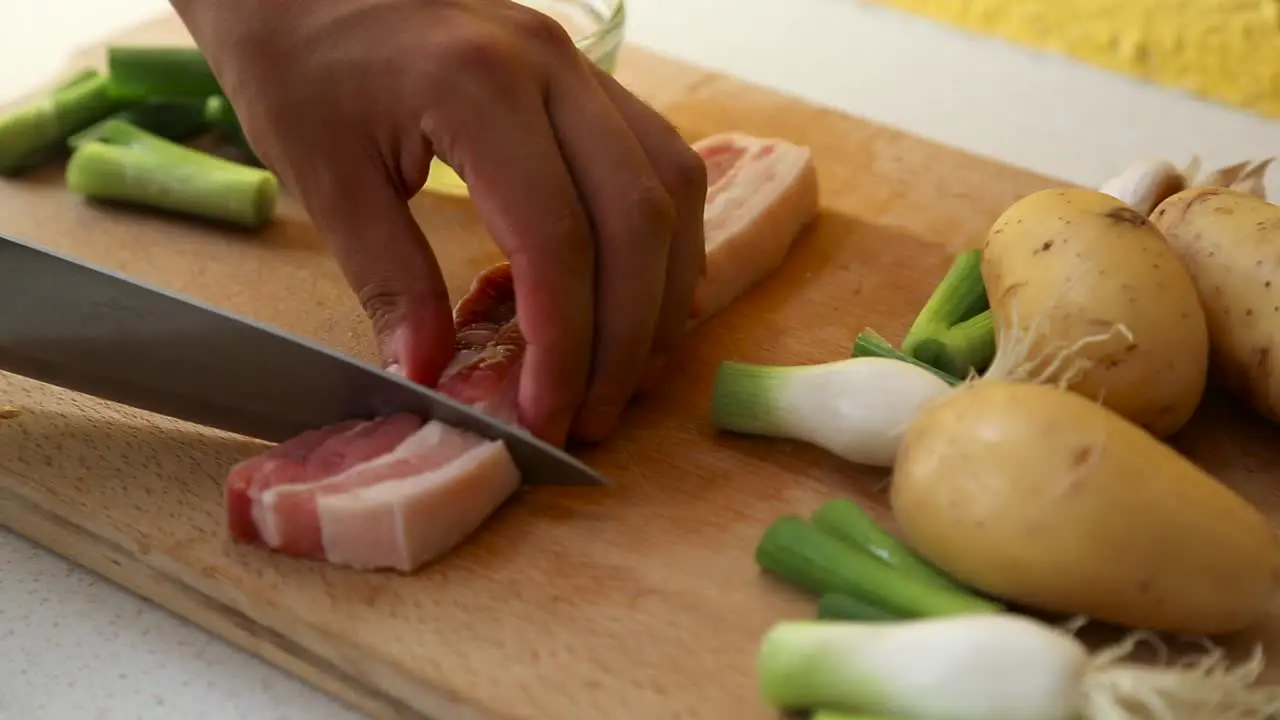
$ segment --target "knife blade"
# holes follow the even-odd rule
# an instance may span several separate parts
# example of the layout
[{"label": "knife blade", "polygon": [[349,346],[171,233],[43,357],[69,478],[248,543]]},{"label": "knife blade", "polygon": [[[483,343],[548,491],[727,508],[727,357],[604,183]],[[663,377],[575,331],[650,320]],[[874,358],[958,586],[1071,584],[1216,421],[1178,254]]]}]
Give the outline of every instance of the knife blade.
[{"label": "knife blade", "polygon": [[504,441],[526,484],[607,485],[607,481],[584,462],[518,427],[501,422],[436,391],[308,340],[0,233],[0,366],[0,370],[159,414],[270,442],[281,442],[308,430],[346,420],[405,412],[440,421],[481,436]]}]

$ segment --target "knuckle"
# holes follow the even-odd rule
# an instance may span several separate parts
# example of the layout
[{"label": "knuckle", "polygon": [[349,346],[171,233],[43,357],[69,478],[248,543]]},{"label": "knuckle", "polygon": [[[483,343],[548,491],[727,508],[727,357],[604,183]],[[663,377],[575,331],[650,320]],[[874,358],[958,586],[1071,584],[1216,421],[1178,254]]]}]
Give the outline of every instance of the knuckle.
[{"label": "knuckle", "polygon": [[439,46],[435,70],[441,80],[454,84],[464,76],[481,77],[491,80],[504,77],[521,66],[517,50],[512,43],[495,34],[475,32],[452,36]]},{"label": "knuckle", "polygon": [[539,11],[517,5],[513,23],[519,35],[541,50],[558,53],[574,48],[572,40],[564,26],[553,18]]},{"label": "knuckle", "polygon": [[661,171],[664,182],[671,190],[673,195],[692,203],[696,200],[699,207],[705,203],[708,181],[708,172],[705,163],[700,155],[691,148],[687,146],[673,153]]},{"label": "knuckle", "polygon": [[655,184],[644,184],[637,189],[631,203],[631,214],[635,231],[647,237],[668,241],[676,223],[676,210],[670,194],[662,186]]},{"label": "knuckle", "polygon": [[[540,246],[555,248],[550,255],[556,255],[553,261],[563,263],[575,272],[590,273],[594,266],[596,249],[595,240],[584,217],[569,208],[552,219],[541,229],[545,233],[546,243],[539,243]],[[542,260],[531,255],[525,259],[537,262]],[[552,258],[548,257],[544,262],[553,262]]]}]

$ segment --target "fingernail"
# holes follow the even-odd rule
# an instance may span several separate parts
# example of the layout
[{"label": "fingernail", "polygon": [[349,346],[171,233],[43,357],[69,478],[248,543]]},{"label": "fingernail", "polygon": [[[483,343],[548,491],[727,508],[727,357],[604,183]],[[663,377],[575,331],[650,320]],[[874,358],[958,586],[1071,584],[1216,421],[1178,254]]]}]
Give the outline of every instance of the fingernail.
[{"label": "fingernail", "polygon": [[382,339],[380,344],[384,363],[384,368],[389,372],[399,375],[405,375],[404,366],[406,361],[407,341],[407,335],[404,326],[399,326],[387,333]]}]

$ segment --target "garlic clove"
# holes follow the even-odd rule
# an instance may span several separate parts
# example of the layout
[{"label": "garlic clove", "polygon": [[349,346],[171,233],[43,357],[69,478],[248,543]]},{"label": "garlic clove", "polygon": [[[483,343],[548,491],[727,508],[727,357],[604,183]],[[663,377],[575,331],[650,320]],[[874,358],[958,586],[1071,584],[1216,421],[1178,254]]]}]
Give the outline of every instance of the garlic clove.
[{"label": "garlic clove", "polygon": [[1185,168],[1181,171],[1188,184],[1192,184],[1191,179],[1200,176],[1203,163],[1198,155],[1193,155]]},{"label": "garlic clove", "polygon": [[1227,188],[1251,194],[1266,200],[1265,176],[1275,158],[1270,157],[1255,161],[1245,161],[1221,168],[1209,173],[1191,184],[1195,186]]},{"label": "garlic clove", "polygon": [[1251,194],[1266,201],[1267,197],[1265,185],[1265,176],[1275,157],[1269,157],[1257,162],[1251,167],[1244,171],[1229,187],[1232,189]]},{"label": "garlic clove", "polygon": [[[1134,162],[1119,174],[1101,185],[1099,191],[1117,198],[1147,217],[1166,198],[1188,187],[1187,175],[1167,160],[1159,159],[1142,159]],[[1198,159],[1193,158],[1192,164],[1198,168]]]},{"label": "garlic clove", "polygon": [[1236,182],[1250,163],[1246,161],[1221,168],[1209,173],[1194,182],[1194,185],[1204,187],[1218,187],[1229,188]]}]

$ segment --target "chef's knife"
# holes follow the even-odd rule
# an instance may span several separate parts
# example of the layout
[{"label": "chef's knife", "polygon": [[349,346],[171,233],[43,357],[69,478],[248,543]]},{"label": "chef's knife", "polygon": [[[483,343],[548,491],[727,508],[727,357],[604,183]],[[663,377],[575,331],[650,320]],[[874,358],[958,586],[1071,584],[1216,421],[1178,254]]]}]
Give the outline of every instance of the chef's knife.
[{"label": "chef's knife", "polygon": [[47,383],[160,414],[271,442],[280,442],[310,429],[353,418],[364,418],[404,411],[505,442],[526,484],[604,485],[605,479],[571,455],[517,427],[504,424],[445,395],[306,340],[0,234],[0,369]]}]

